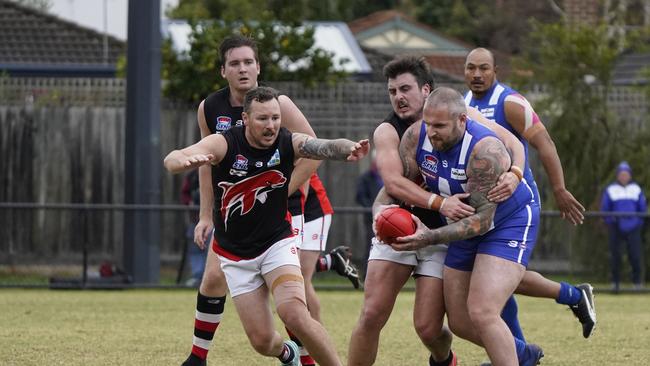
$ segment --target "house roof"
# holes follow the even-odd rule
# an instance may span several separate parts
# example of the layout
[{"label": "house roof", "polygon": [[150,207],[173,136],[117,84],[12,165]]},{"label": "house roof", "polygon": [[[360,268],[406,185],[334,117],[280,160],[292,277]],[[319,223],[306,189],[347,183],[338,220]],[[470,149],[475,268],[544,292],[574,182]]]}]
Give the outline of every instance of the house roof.
[{"label": "house roof", "polygon": [[126,52],[126,43],[114,38],[28,7],[6,0],[0,0],[0,70],[6,71],[11,75],[33,76],[38,75],[63,76],[114,76],[118,58]]},{"label": "house roof", "polygon": [[369,15],[352,21],[348,24],[357,39],[363,46],[382,50],[383,52],[397,54],[407,51],[425,54],[431,53],[464,56],[473,46],[461,41],[445,35],[425,24],[421,23],[406,15],[396,10],[386,10],[373,13]]},{"label": "house roof", "polygon": [[[377,11],[365,17],[351,21],[348,25],[366,53],[370,50],[393,56],[400,55],[405,53],[424,56],[431,66],[436,76],[436,80],[443,82],[458,82],[463,80],[463,66],[465,56],[474,46],[447,36],[426,25],[415,20],[398,11],[393,10]],[[373,68],[377,66],[373,63]]]},{"label": "house roof", "polygon": [[646,85],[650,81],[646,73],[645,77],[642,73],[650,64],[650,53],[629,53],[620,57],[615,66],[613,71],[612,82],[615,85]]}]

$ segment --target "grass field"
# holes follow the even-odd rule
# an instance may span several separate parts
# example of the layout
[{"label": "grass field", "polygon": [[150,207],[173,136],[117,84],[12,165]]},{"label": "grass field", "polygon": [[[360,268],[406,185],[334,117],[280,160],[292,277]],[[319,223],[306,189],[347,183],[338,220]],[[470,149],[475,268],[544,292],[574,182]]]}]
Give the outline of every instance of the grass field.
[{"label": "grass field", "polygon": [[[144,290],[82,291],[1,289],[0,294],[0,365],[180,365],[190,348],[196,292],[190,290]],[[650,295],[596,294],[598,325],[594,335],[588,341],[582,338],[579,324],[568,309],[552,301],[519,297],[520,317],[527,339],[542,346],[546,354],[542,365],[650,365]],[[412,327],[413,292],[402,292],[393,314],[382,335],[377,365],[425,365],[427,356]],[[229,299],[224,318],[216,336],[216,341],[208,360],[210,365],[276,365],[276,360],[257,356],[248,343]],[[324,324],[334,339],[340,355],[345,362],[350,334],[358,316],[362,300],[362,292],[340,291],[321,291]],[[484,351],[462,340],[455,339],[453,347],[460,357],[460,365],[477,365],[486,358]]]}]

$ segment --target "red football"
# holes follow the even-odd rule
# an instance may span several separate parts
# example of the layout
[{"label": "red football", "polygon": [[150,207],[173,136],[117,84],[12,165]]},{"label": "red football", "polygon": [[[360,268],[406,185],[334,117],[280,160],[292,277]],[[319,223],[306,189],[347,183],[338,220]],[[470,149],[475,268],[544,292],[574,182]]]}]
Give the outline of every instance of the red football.
[{"label": "red football", "polygon": [[377,218],[376,225],[377,235],[385,241],[383,242],[390,243],[394,242],[397,237],[407,236],[413,234],[416,230],[416,224],[413,220],[409,211],[398,207],[392,207],[382,211]]}]

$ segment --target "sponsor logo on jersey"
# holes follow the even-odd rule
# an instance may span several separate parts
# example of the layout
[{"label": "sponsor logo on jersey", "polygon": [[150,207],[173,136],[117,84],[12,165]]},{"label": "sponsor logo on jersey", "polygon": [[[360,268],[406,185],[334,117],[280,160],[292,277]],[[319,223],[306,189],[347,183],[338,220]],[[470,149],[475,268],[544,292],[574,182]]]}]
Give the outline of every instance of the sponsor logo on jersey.
[{"label": "sponsor logo on jersey", "polygon": [[494,117],[495,112],[495,108],[493,107],[485,107],[487,108],[483,108],[479,109],[480,113],[485,117],[490,119]]},{"label": "sponsor logo on jersey", "polygon": [[514,248],[516,248],[518,246],[518,242],[513,240],[512,240],[508,242],[508,246]]},{"label": "sponsor logo on jersey", "polygon": [[463,169],[452,168],[451,171],[450,177],[453,179],[458,180],[465,180],[467,179],[465,170]]},{"label": "sponsor logo on jersey", "polygon": [[255,167],[259,168],[263,166],[264,163],[260,161],[258,161],[255,163]]},{"label": "sponsor logo on jersey", "polygon": [[438,161],[436,157],[432,155],[428,154],[425,154],[424,158],[420,166],[422,173],[423,174],[429,177],[434,179],[437,178],[437,167]]},{"label": "sponsor logo on jersey", "polygon": [[237,120],[235,124],[235,126],[241,126],[243,125],[243,121],[240,119],[241,120]]},{"label": "sponsor logo on jersey", "polygon": [[275,166],[280,164],[280,156],[279,151],[280,150],[276,149],[273,155],[267,163],[267,166],[270,167]]},{"label": "sponsor logo on jersey", "polygon": [[247,170],[248,168],[247,163],[248,165],[248,159],[244,156],[240,154],[237,154],[235,160],[235,161],[232,166],[234,169],[241,170]]},{"label": "sponsor logo on jersey", "polygon": [[231,128],[231,118],[227,116],[218,116],[216,122],[216,130],[219,131],[225,131]]},{"label": "sponsor logo on jersey", "polygon": [[279,170],[270,170],[248,178],[236,183],[222,181],[218,185],[223,191],[221,198],[221,205],[220,210],[221,216],[224,221],[226,231],[228,227],[228,219],[235,214],[242,216],[250,212],[259,201],[263,205],[267,200],[269,192],[275,189],[283,187],[288,180]]},{"label": "sponsor logo on jersey", "polygon": [[238,170],[234,169],[230,169],[229,174],[232,175],[241,177],[246,176],[248,172],[246,171]]},{"label": "sponsor logo on jersey", "polygon": [[442,161],[442,166],[445,168],[449,167],[448,166],[448,162],[445,160]]}]

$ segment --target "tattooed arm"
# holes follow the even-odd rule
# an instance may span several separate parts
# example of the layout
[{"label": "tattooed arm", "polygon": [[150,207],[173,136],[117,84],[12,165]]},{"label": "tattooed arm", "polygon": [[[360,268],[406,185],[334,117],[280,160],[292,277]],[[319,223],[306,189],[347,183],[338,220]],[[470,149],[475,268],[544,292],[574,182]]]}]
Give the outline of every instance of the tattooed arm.
[{"label": "tattooed arm", "polygon": [[397,239],[397,243],[391,245],[396,250],[415,250],[426,246],[471,238],[485,233],[490,229],[497,205],[487,199],[487,193],[496,183],[500,175],[509,169],[511,163],[510,158],[502,142],[494,137],[487,137],[478,142],[474,147],[469,159],[466,173],[468,178],[467,189],[470,194],[470,205],[476,209],[476,213],[451,224],[432,230],[428,229],[416,218],[418,228],[415,234]]},{"label": "tattooed arm", "polygon": [[315,138],[311,136],[299,133],[293,133],[292,136],[294,150],[297,158],[305,158],[317,160],[338,160],[357,161],[364,157],[369,152],[369,143],[367,139],[356,142],[345,139],[338,139],[332,140]]}]

